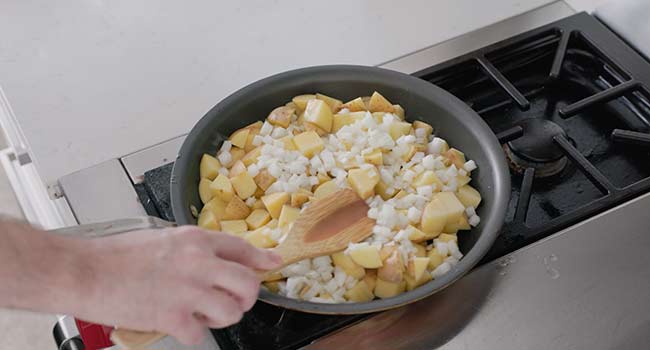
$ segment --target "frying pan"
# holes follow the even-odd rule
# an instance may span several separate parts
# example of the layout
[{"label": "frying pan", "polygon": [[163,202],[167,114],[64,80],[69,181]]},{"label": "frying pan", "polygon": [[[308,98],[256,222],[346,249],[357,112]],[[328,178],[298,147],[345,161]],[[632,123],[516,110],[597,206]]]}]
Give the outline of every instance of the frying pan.
[{"label": "frying pan", "polygon": [[270,292],[262,288],[259,295],[261,301],[286,308],[310,313],[331,314],[354,314],[375,312],[393,308],[419,300],[441,290],[465,274],[485,255],[497,236],[504,220],[510,192],[510,177],[503,152],[495,136],[482,119],[469,107],[452,95],[432,84],[414,77],[393,71],[372,67],[345,65],[330,65],[305,68],[281,73],[253,83],[237,91],[214,106],[194,127],[184,141],[173,169],[171,184],[171,205],[178,225],[196,225],[196,219],[191,212],[192,205],[199,210],[203,207],[198,195],[199,163],[203,153],[215,154],[222,142],[234,131],[258,120],[263,120],[271,110],[289,101],[293,96],[319,92],[345,101],[377,91],[390,101],[402,105],[406,111],[407,120],[421,119],[434,127],[434,133],[446,139],[450,145],[461,150],[477,163],[479,168],[473,172],[471,185],[478,189],[484,199],[477,211],[481,218],[480,224],[471,230],[459,234],[459,247],[465,256],[447,274],[413,290],[394,297],[362,303],[328,304],[315,303],[287,298]]}]

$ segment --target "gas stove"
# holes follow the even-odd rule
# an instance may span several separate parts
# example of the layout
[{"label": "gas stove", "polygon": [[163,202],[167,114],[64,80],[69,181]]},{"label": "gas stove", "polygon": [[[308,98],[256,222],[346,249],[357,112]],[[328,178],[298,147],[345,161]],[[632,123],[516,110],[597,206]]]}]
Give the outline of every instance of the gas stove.
[{"label": "gas stove", "polygon": [[[607,225],[598,217],[609,210],[612,218],[619,214],[613,208],[626,202],[638,211],[634,198],[644,198],[650,187],[650,64],[595,17],[581,13],[411,73],[451,92],[469,105],[485,120],[501,143],[511,169],[512,193],[505,225],[494,246],[476,269],[449,289],[414,305],[378,314],[353,316],[328,316],[307,314],[283,309],[259,302],[238,325],[212,332],[214,340],[205,348],[238,349],[322,349],[362,347],[385,348],[430,348],[446,344],[453,348],[452,337],[476,330],[459,331],[475,316],[469,316],[467,307],[480,315],[493,297],[490,290],[509,290],[498,282],[520,276],[512,285],[524,283],[530,273],[524,266],[538,260],[541,269],[552,281],[561,278],[558,269],[562,248],[556,247],[557,253],[546,254],[542,245],[567,240],[564,234],[573,225],[593,225]],[[184,138],[179,138],[62,178],[60,185],[77,219],[82,223],[135,215],[147,215],[173,221],[173,214],[169,205],[169,184],[174,156]],[[120,186],[125,205],[107,213],[101,205],[88,203],[88,191],[106,172],[125,172],[127,180],[106,180]],[[446,310],[451,327],[433,318],[446,314],[439,311]],[[437,330],[422,334],[428,324],[436,325]],[[457,295],[475,301],[460,305]],[[401,61],[386,63],[387,68],[399,68]],[[518,264],[520,269],[508,273],[509,266]],[[405,320],[415,328],[395,324]],[[518,290],[523,294],[530,290],[529,285]],[[595,233],[593,239],[608,240]],[[65,335],[56,340],[60,347]],[[373,341],[363,334],[374,334]],[[650,286],[647,279],[639,285]]]}]

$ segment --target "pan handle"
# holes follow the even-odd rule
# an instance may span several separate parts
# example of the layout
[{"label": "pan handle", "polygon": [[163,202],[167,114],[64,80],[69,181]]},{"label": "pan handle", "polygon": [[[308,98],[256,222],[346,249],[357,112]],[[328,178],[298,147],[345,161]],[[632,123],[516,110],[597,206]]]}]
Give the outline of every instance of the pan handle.
[{"label": "pan handle", "polygon": [[79,225],[62,228],[48,231],[51,233],[64,236],[83,238],[94,238],[113,235],[138,230],[159,228],[172,227],[176,224],[154,217],[146,216],[141,217],[137,217],[114,220],[105,222]]}]

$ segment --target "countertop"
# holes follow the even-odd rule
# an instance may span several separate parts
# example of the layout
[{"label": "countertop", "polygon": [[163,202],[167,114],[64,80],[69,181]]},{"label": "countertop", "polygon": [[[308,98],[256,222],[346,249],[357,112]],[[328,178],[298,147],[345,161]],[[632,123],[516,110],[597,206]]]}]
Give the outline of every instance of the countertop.
[{"label": "countertop", "polygon": [[241,87],[262,77],[286,70],[309,65],[344,63],[375,65],[551,2],[547,0],[497,0],[489,1],[451,0],[394,2],[389,0],[367,1],[350,1],[338,0],[308,3],[301,1],[183,2],[146,0],[140,1],[63,0],[54,2],[12,1],[0,4],[0,84],[13,111],[17,125],[24,136],[30,154],[44,182],[52,183],[65,174],[123,155],[188,132],[194,123],[219,100]]}]

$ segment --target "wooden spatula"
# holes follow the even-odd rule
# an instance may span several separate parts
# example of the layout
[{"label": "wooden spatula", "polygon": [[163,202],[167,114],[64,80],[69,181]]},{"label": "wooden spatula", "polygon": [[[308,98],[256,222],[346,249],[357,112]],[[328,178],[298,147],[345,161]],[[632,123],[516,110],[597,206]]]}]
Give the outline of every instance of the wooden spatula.
[{"label": "wooden spatula", "polygon": [[[300,215],[294,223],[286,237],[273,251],[282,257],[283,263],[281,267],[306,259],[331,254],[345,249],[350,242],[357,243],[370,236],[375,222],[367,217],[368,205],[354,191],[347,189],[338,191],[323,198],[312,202]],[[154,332],[142,332],[125,329],[117,329],[112,332],[111,339],[114,343],[128,349],[136,349],[151,344],[165,336],[165,334]],[[261,280],[273,271],[263,271],[258,274]]]}]

